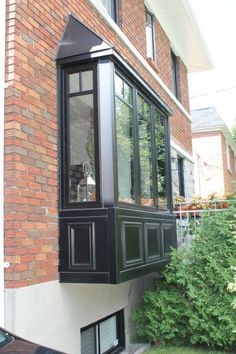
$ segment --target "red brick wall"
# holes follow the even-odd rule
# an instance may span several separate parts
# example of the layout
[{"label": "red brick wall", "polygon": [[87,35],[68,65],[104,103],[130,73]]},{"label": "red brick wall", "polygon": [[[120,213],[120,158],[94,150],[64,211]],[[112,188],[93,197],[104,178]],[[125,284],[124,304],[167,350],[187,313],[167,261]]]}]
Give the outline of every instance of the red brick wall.
[{"label": "red brick wall", "polygon": [[188,81],[187,74],[187,70],[184,64],[180,58],[179,56],[177,60],[178,72],[178,88],[179,100],[188,112],[190,112],[189,99]]},{"label": "red brick wall", "polygon": [[152,63],[156,66],[156,71],[160,77],[165,83],[169,89],[173,92],[172,78],[171,61],[171,57],[170,53],[171,53],[170,43],[168,38],[161,26],[156,19],[154,23],[155,32],[155,36],[156,58],[156,62]]},{"label": "red brick wall", "polygon": [[143,0],[127,0],[125,1],[120,1],[120,8],[119,15],[120,13],[119,25],[125,35],[129,38],[132,43],[139,51],[146,58],[146,35],[145,26],[146,22],[145,15],[145,8]]},{"label": "red brick wall", "polygon": [[[178,143],[190,152],[191,148],[191,136],[190,123],[144,67],[139,64],[136,59],[124,44],[97,14],[93,7],[85,0],[8,0],[7,11],[7,40],[6,81],[9,86],[6,90],[5,143],[5,231],[6,261],[10,261],[10,267],[5,271],[6,287],[18,287],[51,280],[58,279],[57,268],[58,221],[57,210],[57,144],[56,73],[55,58],[57,47],[63,32],[69,12],[76,15],[82,22],[114,45],[116,49],[127,61],[153,88],[175,112],[171,120],[171,132]],[[123,30],[132,41],[142,55],[145,55],[145,21],[143,0],[133,1],[121,0],[121,25]],[[161,55],[159,49],[157,71],[168,85],[169,74],[165,64],[168,60],[169,47],[167,37],[162,32],[162,37],[158,37],[158,45],[162,46],[162,38],[164,42]],[[140,15],[136,16],[136,10],[140,11]]]}]

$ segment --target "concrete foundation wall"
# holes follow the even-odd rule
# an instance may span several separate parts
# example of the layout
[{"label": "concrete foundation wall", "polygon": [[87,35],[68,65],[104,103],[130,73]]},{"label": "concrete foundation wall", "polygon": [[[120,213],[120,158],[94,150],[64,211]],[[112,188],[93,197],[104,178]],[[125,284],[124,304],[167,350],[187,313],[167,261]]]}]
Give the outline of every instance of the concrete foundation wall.
[{"label": "concrete foundation wall", "polygon": [[5,327],[16,334],[34,342],[57,349],[69,354],[80,354],[80,329],[124,308],[125,318],[125,325],[126,343],[132,343],[135,339],[135,331],[131,322],[130,317],[131,312],[141,301],[144,289],[151,286],[153,282],[153,274],[147,277],[144,277],[117,285],[68,284],[61,284],[56,281],[15,289],[6,289],[5,296]]}]

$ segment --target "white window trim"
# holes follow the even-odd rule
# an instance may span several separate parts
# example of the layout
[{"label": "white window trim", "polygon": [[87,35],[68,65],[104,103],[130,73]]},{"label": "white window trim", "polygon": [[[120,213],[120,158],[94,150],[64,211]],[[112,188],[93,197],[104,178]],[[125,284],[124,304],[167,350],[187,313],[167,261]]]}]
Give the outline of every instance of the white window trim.
[{"label": "white window trim", "polygon": [[193,121],[190,115],[182,105],[176,98],[170,90],[157,74],[148,63],[146,60],[139,52],[117,25],[108,14],[106,10],[104,13],[104,7],[100,1],[98,0],[87,0],[99,13],[99,14],[106,22],[116,33],[118,36],[124,43],[129,49],[132,53],[139,61],[149,72],[158,83],[164,90],[172,100],[178,107],[189,121]]},{"label": "white window trim", "polygon": [[194,163],[194,159],[193,156],[181,147],[175,142],[172,139],[170,142],[171,148],[172,148],[177,152],[178,156],[179,156],[188,160],[192,163]]}]

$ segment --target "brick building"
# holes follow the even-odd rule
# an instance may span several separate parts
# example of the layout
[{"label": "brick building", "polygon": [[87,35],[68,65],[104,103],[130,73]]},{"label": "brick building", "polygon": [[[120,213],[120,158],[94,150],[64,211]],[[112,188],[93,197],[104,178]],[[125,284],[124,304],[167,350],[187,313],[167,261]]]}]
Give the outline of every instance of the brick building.
[{"label": "brick building", "polygon": [[[236,149],[232,134],[227,126],[214,107],[208,107],[190,111],[193,119],[192,129],[193,135],[193,154],[195,161],[195,193],[203,197],[207,197],[210,193],[217,193],[218,195],[222,195],[233,192],[235,188],[236,176]],[[211,149],[207,148],[211,145]]]},{"label": "brick building", "polygon": [[[0,299],[2,308],[1,321],[6,328],[26,338],[63,351],[70,354],[94,352],[98,345],[101,352],[115,348],[129,348],[134,333],[130,321],[130,312],[140,300],[143,289],[152,283],[154,272],[169,260],[169,247],[176,244],[175,221],[171,211],[172,192],[189,196],[193,193],[193,165],[187,77],[187,73],[210,68],[209,58],[188,1],[155,0],[47,0],[4,0],[6,16],[1,23],[2,34],[6,31],[6,47],[2,46],[1,72],[5,71],[5,79],[1,78],[1,112],[4,116],[4,238],[1,234],[1,260],[5,262],[5,270],[1,269]],[[3,85],[5,81],[5,111],[3,111]],[[171,184],[171,164],[174,168]]]}]

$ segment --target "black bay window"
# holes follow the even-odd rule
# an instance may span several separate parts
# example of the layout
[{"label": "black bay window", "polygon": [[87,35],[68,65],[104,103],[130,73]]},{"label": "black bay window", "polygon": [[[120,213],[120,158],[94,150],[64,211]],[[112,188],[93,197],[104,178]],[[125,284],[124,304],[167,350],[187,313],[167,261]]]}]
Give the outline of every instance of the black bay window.
[{"label": "black bay window", "polygon": [[57,60],[58,67],[59,149],[59,261],[60,282],[113,283],[119,283],[155,271],[168,262],[171,248],[176,246],[175,220],[171,210],[171,189],[169,147],[168,116],[171,112],[166,104],[155,93],[109,45],[71,15],[69,21],[58,49]]}]

